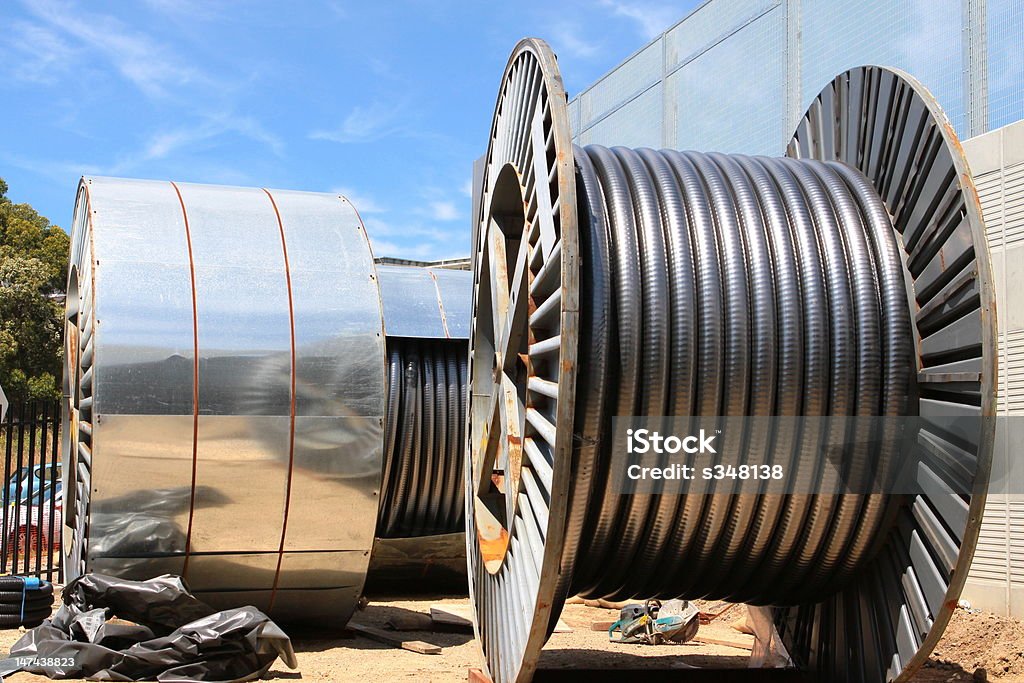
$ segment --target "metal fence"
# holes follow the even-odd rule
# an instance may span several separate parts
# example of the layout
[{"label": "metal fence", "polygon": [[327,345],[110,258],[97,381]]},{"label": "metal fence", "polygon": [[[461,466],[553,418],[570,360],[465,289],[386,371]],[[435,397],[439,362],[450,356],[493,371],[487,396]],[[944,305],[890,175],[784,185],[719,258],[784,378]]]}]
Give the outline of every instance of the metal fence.
[{"label": "metal fence", "polygon": [[61,541],[63,493],[59,447],[60,410],[57,402],[29,402],[18,406],[11,406],[0,428],[0,446],[5,456],[2,502],[2,536],[0,540],[0,573],[37,576],[52,581],[62,582]]}]

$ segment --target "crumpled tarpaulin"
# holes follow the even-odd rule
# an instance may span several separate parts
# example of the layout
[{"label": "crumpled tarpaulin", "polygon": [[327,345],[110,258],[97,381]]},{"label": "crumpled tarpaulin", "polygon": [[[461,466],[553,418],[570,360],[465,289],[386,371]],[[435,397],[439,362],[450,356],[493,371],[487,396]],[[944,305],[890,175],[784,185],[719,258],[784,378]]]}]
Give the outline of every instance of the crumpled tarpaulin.
[{"label": "crumpled tarpaulin", "polygon": [[133,581],[97,574],[86,574],[69,583],[62,592],[63,604],[53,617],[27,632],[13,647],[8,658],[0,662],[0,676],[22,670],[56,679],[81,678],[103,681],[243,681],[259,678],[279,656],[289,668],[295,669],[297,665],[289,637],[266,615],[252,606],[218,612],[191,595],[179,577],[166,575],[145,581]]}]

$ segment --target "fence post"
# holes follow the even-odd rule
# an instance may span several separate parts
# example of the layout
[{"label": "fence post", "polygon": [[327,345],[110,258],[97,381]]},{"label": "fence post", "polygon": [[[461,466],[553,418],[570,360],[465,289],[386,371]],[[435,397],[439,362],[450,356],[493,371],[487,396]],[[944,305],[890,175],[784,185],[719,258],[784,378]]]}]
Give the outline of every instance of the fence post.
[{"label": "fence post", "polygon": [[[51,438],[50,497],[49,509],[50,513],[49,521],[47,579],[53,582],[54,562],[58,562],[58,579],[63,583],[63,548],[58,539],[62,539],[63,533],[63,521],[60,526],[56,526],[56,514],[57,492],[59,453],[60,433],[62,414],[61,402],[52,403],[53,413]],[[63,519],[63,490],[61,496],[62,521]],[[54,557],[54,549],[59,549],[56,561]]]},{"label": "fence post", "polygon": [[[21,521],[25,530],[24,537],[24,545],[22,549],[23,563],[23,570],[22,575],[29,575],[32,549],[32,535],[31,531],[32,523],[32,490],[35,472],[36,434],[38,423],[38,410],[37,401],[29,402],[28,429],[28,458],[25,474],[19,477],[23,487],[27,484],[27,490],[23,490],[16,502],[18,508],[24,507],[25,519]],[[22,539],[21,526],[17,526],[13,531],[19,537],[19,544]],[[22,500],[26,502],[25,506],[20,505]]]},{"label": "fence post", "polygon": [[0,537],[0,571],[7,574],[8,568],[8,555],[10,551],[8,540],[7,530],[9,521],[11,468],[12,464],[14,441],[14,418],[15,410],[10,406],[7,412],[3,430],[5,441],[5,458],[2,502],[3,506],[2,515],[2,533]]},{"label": "fence post", "polygon": [[20,536],[17,532],[20,526],[21,518],[21,506],[17,503],[21,500],[23,481],[22,475],[24,464],[24,432],[26,419],[27,403],[21,403],[19,410],[17,445],[17,466],[14,473],[14,489],[12,499],[8,502],[9,506],[13,505],[14,524],[10,527],[5,527],[3,534],[9,537],[9,545],[13,545],[11,553],[11,573],[17,573],[20,541]]},{"label": "fence post", "polygon": [[61,550],[62,524],[57,521],[57,507],[59,502],[63,514],[63,491],[58,501],[57,490],[62,481],[57,469],[61,466],[59,442],[61,403],[52,401],[28,401],[12,407],[0,423],[0,449],[4,454],[3,484],[0,503],[0,573],[32,575],[49,580],[63,581],[63,564]]}]

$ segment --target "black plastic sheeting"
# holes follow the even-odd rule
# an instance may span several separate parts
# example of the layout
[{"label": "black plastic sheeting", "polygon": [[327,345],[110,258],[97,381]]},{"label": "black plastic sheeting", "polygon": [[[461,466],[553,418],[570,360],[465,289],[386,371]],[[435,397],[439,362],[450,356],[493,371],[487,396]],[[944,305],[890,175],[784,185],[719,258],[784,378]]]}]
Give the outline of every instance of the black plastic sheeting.
[{"label": "black plastic sheeting", "polygon": [[13,647],[8,658],[0,662],[0,675],[6,676],[20,670],[58,679],[81,678],[103,681],[244,681],[259,678],[279,657],[293,670],[297,665],[289,637],[265,614],[251,606],[217,612],[191,595],[180,577],[166,575],[145,581],[133,581],[89,573],[70,582],[62,591],[63,604],[53,617],[27,632]]}]

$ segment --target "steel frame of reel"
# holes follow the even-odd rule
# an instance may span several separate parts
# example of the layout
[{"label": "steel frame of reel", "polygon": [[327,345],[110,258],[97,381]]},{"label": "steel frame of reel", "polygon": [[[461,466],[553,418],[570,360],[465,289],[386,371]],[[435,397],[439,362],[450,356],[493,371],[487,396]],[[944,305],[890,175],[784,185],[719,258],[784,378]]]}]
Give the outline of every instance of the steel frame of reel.
[{"label": "steel frame of reel", "polygon": [[[798,664],[836,681],[904,680],[926,660],[948,621],[964,583],[980,529],[994,436],[995,362],[995,300],[979,203],[967,165],[953,129],[928,91],[906,73],[879,67],[861,67],[837,76],[811,104],[788,147],[788,157],[841,161],[860,170],[876,189],[900,235],[916,353],[917,406],[924,425],[918,444],[938,460],[954,462],[961,497],[939,476],[922,465],[925,493],[907,502],[876,558],[841,592],[821,603],[776,609],[776,624]],[[467,560],[477,636],[494,681],[529,680],[569,587],[581,528],[568,526],[572,477],[589,477],[589,472],[573,471],[576,375],[581,345],[591,343],[580,336],[580,256],[577,179],[564,91],[554,55],[543,41],[528,38],[518,43],[506,66],[495,108],[474,237],[474,306],[470,345],[470,399],[466,467]],[[959,449],[929,423],[947,414],[978,416],[970,446]]]}]

